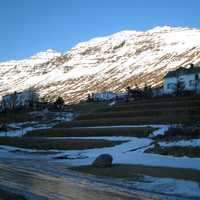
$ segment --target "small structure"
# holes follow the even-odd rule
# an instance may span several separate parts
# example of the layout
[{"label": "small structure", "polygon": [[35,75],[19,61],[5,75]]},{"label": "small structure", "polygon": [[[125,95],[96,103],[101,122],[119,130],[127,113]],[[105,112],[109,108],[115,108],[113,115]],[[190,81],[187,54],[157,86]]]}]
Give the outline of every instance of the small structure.
[{"label": "small structure", "polygon": [[12,110],[19,109],[25,107],[32,107],[36,105],[38,101],[38,94],[34,92],[31,90],[25,90],[27,91],[19,92],[14,92],[14,93],[3,96],[0,103],[0,112],[7,110]]},{"label": "small structure", "polygon": [[168,72],[165,76],[164,79],[164,94],[179,94],[179,93],[184,91],[184,92],[188,91],[193,93],[198,94],[200,93],[200,67],[198,66],[194,66],[192,63],[191,65],[190,63],[189,68],[183,67],[181,67],[173,71]]},{"label": "small structure", "polygon": [[106,101],[115,100],[117,98],[117,94],[113,92],[109,91],[104,91],[106,92],[95,93],[92,98],[93,98],[94,101]]},{"label": "small structure", "polygon": [[125,100],[127,98],[128,94],[127,92],[120,92],[116,93],[111,91],[103,91],[105,92],[93,93],[91,95],[89,94],[87,99],[89,102],[92,101],[100,101],[98,102],[106,101],[121,100]]}]

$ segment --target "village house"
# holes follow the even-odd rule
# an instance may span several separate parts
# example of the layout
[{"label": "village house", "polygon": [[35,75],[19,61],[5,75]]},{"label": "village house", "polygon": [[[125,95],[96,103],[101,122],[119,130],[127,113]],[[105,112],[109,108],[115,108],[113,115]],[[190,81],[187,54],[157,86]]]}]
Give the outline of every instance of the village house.
[{"label": "village house", "polygon": [[37,94],[30,90],[25,90],[27,91],[19,92],[14,92],[14,93],[3,96],[0,101],[0,112],[4,111],[5,110],[12,110],[19,109],[23,107],[29,107],[34,106],[34,104],[38,101],[38,97]]},{"label": "village house", "polygon": [[109,91],[104,91],[106,92],[101,92],[93,94],[93,100],[96,101],[107,101],[116,99],[117,95],[116,93]]},{"label": "village house", "polygon": [[107,101],[118,100],[125,99],[127,96],[127,92],[124,93],[120,92],[122,93],[117,93],[110,91],[105,91],[103,92],[93,93],[90,95],[89,93],[88,99],[91,101]]},{"label": "village house", "polygon": [[176,93],[178,89],[183,91],[187,91],[191,92],[195,94],[199,94],[200,92],[200,68],[199,66],[195,66],[192,64],[190,64],[189,67],[181,67],[173,71],[168,72],[165,76],[164,79],[164,94],[172,94]]}]

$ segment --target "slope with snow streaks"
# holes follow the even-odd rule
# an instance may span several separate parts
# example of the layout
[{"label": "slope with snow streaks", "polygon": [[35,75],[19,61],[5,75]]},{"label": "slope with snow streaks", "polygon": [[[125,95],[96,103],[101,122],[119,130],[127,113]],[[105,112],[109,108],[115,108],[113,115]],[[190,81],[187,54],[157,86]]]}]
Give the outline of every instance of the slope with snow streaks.
[{"label": "slope with snow streaks", "polygon": [[136,84],[142,86],[146,83],[154,86],[162,84],[163,77],[169,70],[174,69],[182,65],[186,65],[190,63],[200,64],[200,30],[196,29],[186,28],[157,27],[146,32],[126,31],[120,32],[106,37],[96,38],[89,41],[80,43],[63,55],[55,52],[50,52],[52,56],[49,57],[41,56],[40,62],[33,62],[34,57],[21,61],[15,61],[0,63],[0,95],[4,95],[15,90],[22,90],[32,86],[37,89],[42,97],[52,100],[59,95],[63,96],[67,103],[78,101],[86,97],[88,92],[97,92],[105,90],[111,90],[118,91],[122,90],[128,85],[133,86]]}]

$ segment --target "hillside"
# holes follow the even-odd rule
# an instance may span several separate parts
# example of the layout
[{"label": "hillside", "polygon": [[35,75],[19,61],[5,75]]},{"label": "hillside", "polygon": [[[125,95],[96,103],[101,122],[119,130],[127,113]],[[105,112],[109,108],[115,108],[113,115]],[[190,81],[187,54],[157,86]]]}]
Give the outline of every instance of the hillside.
[{"label": "hillside", "polygon": [[86,97],[88,93],[102,91],[106,90],[121,91],[128,86],[133,86],[137,84],[142,87],[146,83],[153,86],[157,86],[162,85],[163,77],[169,70],[192,63],[196,64],[200,64],[200,30],[198,29],[175,27],[177,28],[167,27],[157,27],[146,32],[128,31],[121,32],[108,36],[94,39],[84,42],[78,44],[64,54],[58,53],[52,50],[47,50],[47,52],[43,52],[24,60],[15,61],[11,61],[0,63],[0,96],[16,91],[22,91],[28,88],[34,88],[39,92],[40,96],[52,101],[59,95],[63,97],[67,103],[76,102]]},{"label": "hillside", "polygon": [[78,109],[78,105],[74,107],[75,111],[81,114],[72,121],[57,125],[56,128],[86,127],[105,126],[133,125],[156,124],[198,124],[200,116],[200,101],[199,97],[175,97],[173,98],[169,98],[146,100],[141,100],[130,102],[126,102],[118,103],[112,106],[103,104],[97,102],[96,105],[90,105],[95,110],[89,109],[89,103],[83,103],[82,106],[87,106],[87,111],[82,108],[80,104]]}]

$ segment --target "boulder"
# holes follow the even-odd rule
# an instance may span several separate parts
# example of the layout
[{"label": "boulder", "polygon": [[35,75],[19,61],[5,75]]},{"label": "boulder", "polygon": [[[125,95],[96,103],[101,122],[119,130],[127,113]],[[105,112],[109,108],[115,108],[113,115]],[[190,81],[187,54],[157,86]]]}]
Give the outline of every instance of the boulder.
[{"label": "boulder", "polygon": [[107,154],[103,154],[99,156],[93,161],[92,166],[102,168],[111,167],[113,159],[111,155]]}]

